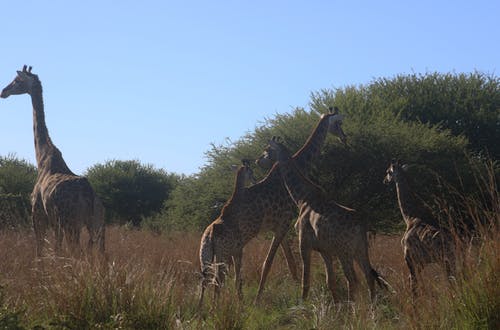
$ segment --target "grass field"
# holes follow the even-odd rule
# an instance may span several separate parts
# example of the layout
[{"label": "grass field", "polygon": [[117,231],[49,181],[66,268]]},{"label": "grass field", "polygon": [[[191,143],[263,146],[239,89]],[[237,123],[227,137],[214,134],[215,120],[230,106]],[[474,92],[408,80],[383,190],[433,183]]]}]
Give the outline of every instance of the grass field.
[{"label": "grass field", "polygon": [[[62,329],[109,328],[132,329],[206,329],[323,329],[346,328],[350,329],[453,328],[459,329],[498,328],[500,308],[500,238],[497,231],[487,240],[477,242],[468,250],[464,276],[457,276],[455,283],[449,284],[439,266],[430,266],[424,273],[422,293],[413,303],[408,289],[407,272],[403,262],[399,236],[378,236],[370,242],[372,263],[390,283],[396,292],[392,294],[381,292],[375,303],[370,305],[366,287],[363,282],[364,296],[355,303],[343,301],[333,302],[324,282],[325,277],[321,260],[315,255],[310,298],[307,302],[300,302],[300,284],[292,280],[282,255],[276,257],[261,303],[255,305],[253,301],[258,285],[260,270],[270,241],[263,238],[254,240],[244,250],[243,282],[244,298],[240,302],[236,297],[231,275],[219,300],[214,304],[210,290],[201,313],[197,309],[199,280],[197,255],[200,233],[182,233],[159,235],[146,231],[112,227],[107,232],[108,262],[99,262],[85,255],[79,258],[54,257],[51,243],[47,244],[46,257],[37,260],[34,255],[33,236],[31,232],[13,232],[5,231],[0,234],[0,279],[1,289],[0,328],[17,329],[40,327]],[[336,264],[338,298],[347,297],[345,279]]]}]

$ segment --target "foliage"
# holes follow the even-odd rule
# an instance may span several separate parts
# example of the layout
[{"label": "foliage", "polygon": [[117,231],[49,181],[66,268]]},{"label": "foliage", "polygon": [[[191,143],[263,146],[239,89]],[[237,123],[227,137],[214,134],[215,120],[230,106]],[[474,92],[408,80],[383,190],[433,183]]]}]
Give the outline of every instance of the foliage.
[{"label": "foliage", "polygon": [[18,158],[14,155],[0,156],[0,227],[25,227],[30,223],[29,218],[31,210],[30,201],[30,195],[33,189],[36,179],[37,171],[35,167],[27,161]]},{"label": "foliage", "polygon": [[444,74],[434,72],[425,74],[398,75],[392,78],[379,78],[367,85],[356,87],[352,86],[330,90],[325,89],[312,95],[312,108],[322,108],[325,100],[331,100],[351,116],[382,115],[389,113],[405,122],[419,122],[437,126],[442,129],[449,129],[454,136],[463,135],[467,138],[471,145],[472,149],[478,152],[487,152],[495,159],[500,158],[500,147],[496,141],[500,140],[500,77],[484,74],[479,72],[455,74],[450,73]]},{"label": "foliage", "polygon": [[122,223],[131,222],[135,227],[139,225],[143,217],[147,217],[161,210],[163,204],[168,198],[172,190],[176,185],[179,179],[177,175],[168,173],[161,169],[156,169],[151,165],[144,165],[136,160],[123,161],[117,160],[112,160],[101,164],[97,164],[88,169],[86,175],[91,183],[97,194],[102,200],[106,208],[108,221]]},{"label": "foliage", "polygon": [[37,171],[35,167],[27,161],[16,157],[15,155],[10,155],[6,156],[0,156],[0,193],[18,195],[29,197],[33,189],[36,179]]},{"label": "foliage", "polygon": [[[257,158],[272,135],[282,136],[291,151],[296,152],[306,140],[322,113],[327,111],[328,106],[337,105],[345,116],[343,127],[348,137],[348,146],[344,146],[334,137],[328,137],[322,155],[318,159],[311,177],[323,187],[334,200],[353,208],[368,221],[373,229],[389,232],[401,227],[401,217],[397,206],[394,188],[383,186],[382,180],[391,158],[399,158],[412,165],[410,173],[413,188],[425,204],[432,206],[432,197],[439,189],[438,176],[456,184],[459,176],[464,186],[470,186],[474,180],[467,166],[470,158],[477,162],[483,162],[487,153],[495,159],[500,155],[497,142],[500,138],[500,78],[475,72],[471,74],[447,74],[431,73],[423,75],[402,75],[391,78],[379,78],[365,86],[349,86],[342,88],[322,90],[311,94],[310,111],[298,108],[288,114],[277,114],[239,140],[213,146],[206,154],[208,162],[199,174],[182,182],[172,194],[168,202],[168,212],[164,212],[156,221],[164,223],[166,228],[180,224],[182,228],[203,228],[219,214],[212,208],[230,196],[234,177],[227,169],[230,163],[238,163],[240,158]],[[255,170],[257,175],[264,176],[265,171]]]}]

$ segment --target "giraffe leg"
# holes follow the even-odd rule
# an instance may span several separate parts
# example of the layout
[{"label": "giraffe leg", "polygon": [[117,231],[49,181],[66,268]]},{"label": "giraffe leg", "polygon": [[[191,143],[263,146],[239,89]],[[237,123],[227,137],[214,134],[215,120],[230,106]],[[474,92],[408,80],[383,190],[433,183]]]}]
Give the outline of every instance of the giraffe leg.
[{"label": "giraffe leg", "polygon": [[379,276],[376,270],[372,268],[369,258],[368,251],[366,247],[364,250],[357,254],[358,258],[356,260],[361,269],[363,273],[369,289],[371,301],[373,302],[375,298],[375,280],[379,281],[378,276]]},{"label": "giraffe leg", "polygon": [[203,273],[202,274],[202,278],[200,288],[200,294],[198,304],[198,310],[201,310],[203,303],[204,295],[208,281],[207,274]]},{"label": "giraffe leg", "polygon": [[57,226],[56,224],[55,235],[55,241],[56,239],[55,246],[55,251],[56,255],[61,255],[63,239],[64,236],[63,229],[60,224],[60,222],[59,220]]},{"label": "giraffe leg", "polygon": [[217,301],[219,296],[220,296],[220,291],[225,282],[225,278],[227,271],[227,264],[224,262],[216,262],[215,268],[216,272],[216,281],[214,291],[214,300]]},{"label": "giraffe leg", "polygon": [[310,270],[311,254],[312,250],[309,244],[307,244],[301,240],[300,247],[300,253],[302,260],[302,299],[304,302],[307,298],[310,287]]},{"label": "giraffe leg", "polygon": [[353,262],[352,258],[341,257],[340,259],[343,270],[348,282],[348,299],[354,301],[357,295],[357,287],[358,283],[354,268]]},{"label": "giraffe leg", "polygon": [[40,197],[34,198],[32,209],[32,217],[33,229],[35,234],[36,254],[37,257],[41,257],[43,251],[44,241],[48,223],[48,219],[46,214],[43,208],[42,202]]},{"label": "giraffe leg", "polygon": [[410,288],[414,297],[418,296],[417,295],[417,283],[416,272],[416,268],[414,264],[409,256],[405,256],[405,261],[409,270],[410,274],[409,278],[410,282]]},{"label": "giraffe leg", "polygon": [[239,300],[240,299],[241,301],[243,297],[242,288],[241,272],[242,258],[242,251],[239,251],[234,257],[233,255],[233,260],[235,275],[235,287],[237,291]]},{"label": "giraffe leg", "polygon": [[298,281],[299,280],[298,276],[296,263],[290,245],[290,240],[286,236],[281,243],[281,247],[283,252],[289,269],[292,277],[294,281]]},{"label": "giraffe leg", "polygon": [[73,228],[66,228],[65,232],[67,239],[68,244],[70,248],[71,252],[74,257],[78,257],[81,253],[80,246],[80,230],[79,228],[75,228],[71,227]]},{"label": "giraffe leg", "polygon": [[445,269],[447,276],[448,281],[450,282],[454,279],[456,274],[457,258],[456,256],[454,247],[446,246],[444,250],[444,255],[443,257]]},{"label": "giraffe leg", "polygon": [[335,276],[332,261],[331,255],[327,253],[321,251],[321,255],[323,259],[325,266],[326,276],[326,280],[328,287],[331,292],[334,301],[336,297],[335,292]]},{"label": "giraffe leg", "polygon": [[282,241],[287,232],[286,230],[285,232],[280,234],[273,237],[272,242],[265,260],[261,274],[261,277],[257,294],[255,300],[257,303],[263,291],[266,279],[268,274],[278,247]]}]

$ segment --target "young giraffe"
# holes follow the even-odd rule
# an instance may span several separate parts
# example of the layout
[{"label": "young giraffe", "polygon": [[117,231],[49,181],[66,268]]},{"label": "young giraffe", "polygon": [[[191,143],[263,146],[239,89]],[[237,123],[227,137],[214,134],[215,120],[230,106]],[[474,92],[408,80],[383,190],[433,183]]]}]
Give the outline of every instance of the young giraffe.
[{"label": "young giraffe", "polygon": [[355,274],[353,261],[356,261],[362,270],[369,287],[371,299],[375,296],[374,287],[375,280],[382,287],[389,288],[387,283],[371,265],[369,258],[366,224],[355,215],[355,211],[328,199],[323,190],[303,175],[287,148],[280,142],[273,138],[266,149],[265,154],[276,156],[277,162],[273,168],[279,171],[282,180],[287,191],[299,210],[299,216],[295,227],[299,235],[300,252],[303,264],[302,283],[302,299],[306,299],[309,291],[310,265],[311,252],[314,250],[319,252],[323,259],[327,275],[326,282],[335,300],[334,283],[334,274],[332,264],[333,257],[337,256],[340,260],[345,275],[348,281],[349,292],[352,298],[356,297],[358,281]]},{"label": "young giraffe", "polygon": [[421,205],[417,203],[410,190],[405,171],[408,165],[404,165],[397,161],[392,161],[387,170],[384,179],[384,183],[387,184],[394,182],[396,185],[398,201],[401,213],[406,224],[406,229],[401,242],[403,247],[405,261],[410,273],[410,286],[414,295],[416,295],[417,283],[417,277],[426,264],[437,262],[443,263],[449,279],[455,272],[455,254],[454,241],[450,233],[441,227],[436,219]]},{"label": "young giraffe", "polygon": [[50,139],[45,122],[44,108],[41,83],[37,75],[31,73],[31,67],[24,66],[22,71],[17,71],[17,76],[9,85],[2,90],[0,97],[6,98],[11,95],[30,94],[33,107],[33,120],[35,148],[38,171],[37,181],[31,196],[32,206],[32,217],[36,241],[36,253],[39,258],[42,254],[43,244],[46,232],[49,226],[55,228],[56,244],[56,252],[60,252],[64,234],[73,252],[79,252],[81,228],[85,225],[88,229],[90,238],[88,244],[89,249],[97,242],[99,249],[104,254],[104,239],[105,235],[104,216],[104,210],[101,202],[96,196],[87,179],[73,174],[67,166],[60,152]]},{"label": "young giraffe", "polygon": [[202,277],[201,290],[199,301],[199,308],[202,304],[205,290],[212,277],[215,283],[214,294],[214,298],[218,295],[219,289],[224,281],[227,265],[233,262],[235,270],[235,285],[241,297],[241,277],[240,273],[241,267],[243,244],[240,233],[238,220],[239,204],[240,200],[244,199],[248,190],[245,186],[246,182],[256,183],[248,160],[242,160],[242,165],[237,169],[234,188],[232,196],[225,204],[219,217],[210,224],[205,230],[201,238],[199,254],[201,271]]}]

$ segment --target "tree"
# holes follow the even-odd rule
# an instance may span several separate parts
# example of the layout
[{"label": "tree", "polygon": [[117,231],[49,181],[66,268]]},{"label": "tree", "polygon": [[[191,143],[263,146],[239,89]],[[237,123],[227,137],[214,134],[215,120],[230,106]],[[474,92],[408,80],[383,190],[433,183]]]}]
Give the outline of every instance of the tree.
[{"label": "tree", "polygon": [[14,155],[0,156],[0,225],[12,227],[23,226],[28,226],[30,222],[29,217],[31,211],[30,196],[36,180],[37,172],[36,167],[25,160],[19,159]]},{"label": "tree", "polygon": [[151,215],[161,210],[164,202],[168,199],[171,192],[177,184],[179,177],[174,174],[169,174],[165,171],[161,169],[156,169],[151,165],[142,165],[139,161],[135,160],[122,161],[120,160],[112,160],[102,164],[96,164],[87,170],[86,175],[106,208],[108,221],[122,223],[130,222],[135,226],[139,226],[143,218]]},{"label": "tree", "polygon": [[[465,187],[472,178],[467,172],[468,153],[472,152],[479,161],[485,149],[495,158],[499,156],[500,102],[499,78],[478,73],[468,74],[445,74],[432,73],[423,75],[406,75],[378,79],[365,86],[348,86],[343,88],[322,90],[311,95],[310,112],[299,108],[290,113],[276,115],[265,120],[263,124],[237,141],[213,147],[207,153],[208,162],[199,174],[181,183],[172,194],[164,221],[170,223],[192,224],[194,228],[202,228],[214,218],[212,206],[229,197],[235,177],[224,169],[231,163],[238,163],[241,158],[255,158],[261,153],[269,138],[274,135],[281,136],[291,151],[295,152],[302,146],[321,114],[327,112],[328,106],[337,105],[346,116],[343,127],[348,136],[349,147],[344,146],[335,138],[329,137],[318,160],[312,176],[335,200],[358,211],[373,228],[384,231],[392,231],[400,226],[401,218],[397,206],[394,189],[383,185],[382,180],[389,161],[393,158],[400,158],[412,165],[413,188],[426,204],[433,205],[432,199],[439,189],[436,179],[436,175],[450,182],[456,182],[459,175]],[[264,171],[256,171],[256,175],[265,175]]]}]

